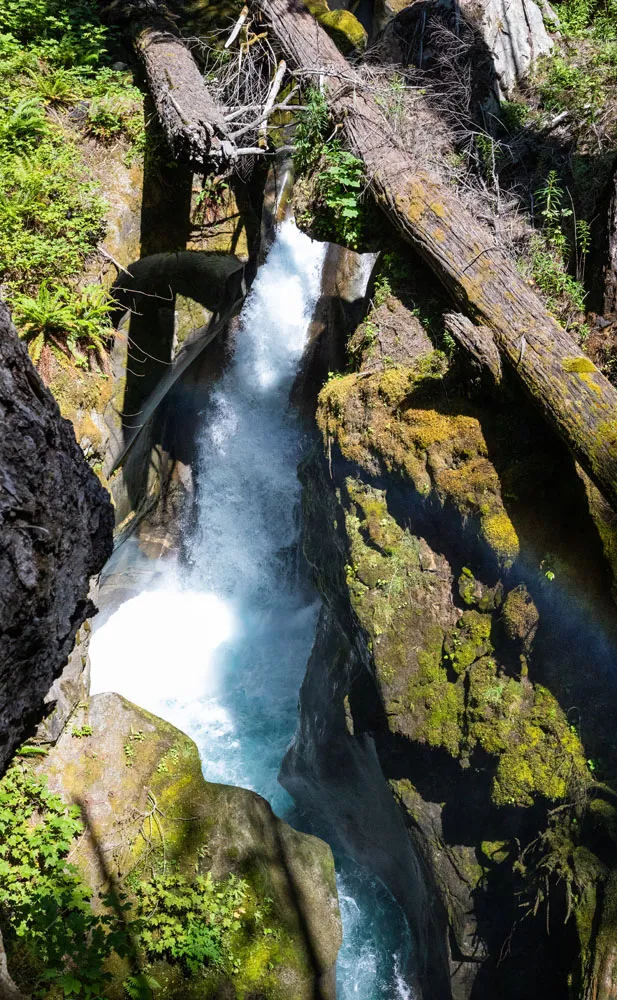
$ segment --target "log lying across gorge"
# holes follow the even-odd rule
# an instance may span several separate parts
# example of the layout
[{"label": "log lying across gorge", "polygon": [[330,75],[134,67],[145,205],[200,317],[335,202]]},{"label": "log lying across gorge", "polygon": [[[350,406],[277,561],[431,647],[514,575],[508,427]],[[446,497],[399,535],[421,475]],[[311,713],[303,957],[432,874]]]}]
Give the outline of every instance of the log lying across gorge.
[{"label": "log lying across gorge", "polygon": [[210,95],[201,72],[187,47],[163,20],[153,23],[136,21],[130,32],[135,50],[143,64],[158,116],[174,158],[185,162],[197,169],[210,169],[214,160],[224,161],[232,158],[232,148],[227,138],[223,112]]},{"label": "log lying across gorge", "polygon": [[358,75],[299,0],[253,0],[270,27],[285,59],[298,71],[312,77],[324,76],[331,113],[342,122],[349,149],[364,161],[374,198],[401,234],[419,252],[466,313],[491,332],[499,350],[609,502],[617,509],[617,391],[582,352],[572,337],[549,315],[544,304],[489,233],[461,205],[454,190],[448,189],[426,171],[418,168],[412,157],[399,144],[381,109],[367,92]]},{"label": "log lying across gorge", "polygon": [[142,64],[161,125],[174,158],[191,166],[198,171],[209,172],[234,159],[236,154],[235,146],[229,139],[223,108],[214,99],[194,58],[179,33],[173,21],[152,0],[114,0],[102,5],[101,15],[107,21],[122,25]]}]

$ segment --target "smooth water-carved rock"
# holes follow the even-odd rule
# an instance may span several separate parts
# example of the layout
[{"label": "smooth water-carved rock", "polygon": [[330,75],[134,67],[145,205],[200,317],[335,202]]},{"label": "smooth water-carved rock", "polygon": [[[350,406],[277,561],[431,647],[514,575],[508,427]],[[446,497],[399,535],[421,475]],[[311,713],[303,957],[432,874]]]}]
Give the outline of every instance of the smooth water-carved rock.
[{"label": "smooth water-carved rock", "polygon": [[7,307],[0,303],[0,520],[2,545],[0,549],[0,772],[4,769],[13,751],[44,714],[43,700],[71,653],[76,632],[93,608],[88,596],[91,576],[99,572],[111,551],[113,518],[109,499],[78,447],[72,426],[60,416],[58,406],[38,375],[12,325]]},{"label": "smooth water-carved rock", "polygon": [[[149,880],[153,871],[173,873],[189,880],[209,872],[217,882],[232,873],[248,882],[246,908],[264,906],[263,925],[256,917],[240,931],[235,947],[237,973],[211,966],[187,977],[178,964],[167,960],[153,961],[152,974],[161,984],[160,999],[257,996],[273,1000],[335,1000],[334,965],[342,936],[332,855],[326,843],[294,830],[275,816],[267,802],[256,794],[243,789],[208,783],[203,779],[197,747],[183,732],[114,694],[100,694],[78,710],[56,745],[37,769],[66,802],[79,805],[87,829],[71,856],[95,894],[111,883],[132,893],[140,880]],[[124,996],[121,984],[129,969],[117,966],[110,996]]]}]

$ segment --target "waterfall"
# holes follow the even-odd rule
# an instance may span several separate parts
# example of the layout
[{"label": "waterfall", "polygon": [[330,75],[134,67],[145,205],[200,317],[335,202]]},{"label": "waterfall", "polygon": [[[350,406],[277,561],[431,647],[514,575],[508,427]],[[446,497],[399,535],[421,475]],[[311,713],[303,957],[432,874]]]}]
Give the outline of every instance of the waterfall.
[{"label": "waterfall", "polygon": [[[280,816],[290,816],[294,803],[277,781],[279,766],[296,727],[298,694],[314,638],[319,602],[297,565],[300,488],[296,471],[302,448],[302,431],[287,402],[306,342],[310,320],[319,294],[325,247],[300,233],[290,220],[282,226],[245,304],[228,365],[212,393],[198,435],[197,524],[189,541],[190,565],[179,567],[168,560],[152,585],[127,601],[95,630],[91,641],[92,693],[114,690],[188,732],[199,746],[205,779],[249,787],[266,797]],[[373,876],[344,859],[336,859],[345,938],[338,965],[338,1000],[409,1000],[411,995],[399,971],[407,962],[409,944],[405,921],[389,893]]]}]

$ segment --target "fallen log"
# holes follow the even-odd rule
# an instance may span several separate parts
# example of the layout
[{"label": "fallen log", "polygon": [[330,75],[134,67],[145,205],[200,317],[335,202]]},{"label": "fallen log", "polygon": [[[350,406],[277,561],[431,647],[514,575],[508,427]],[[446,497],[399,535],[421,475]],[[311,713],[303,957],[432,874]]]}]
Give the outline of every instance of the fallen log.
[{"label": "fallen log", "polygon": [[459,313],[451,313],[444,316],[445,328],[471,356],[481,369],[488,372],[496,385],[500,385],[502,378],[501,358],[491,331],[485,327],[476,326],[466,317]]},{"label": "fallen log", "polygon": [[126,34],[143,66],[159,120],[174,158],[203,173],[221,169],[238,155],[235,146],[229,138],[223,111],[207,88],[203,75],[170,16],[148,0],[139,0],[129,3],[124,0],[113,0],[102,8],[102,16],[106,21],[122,25]]},{"label": "fallen log", "polygon": [[582,352],[572,337],[551,317],[537,293],[517,270],[509,256],[461,204],[456,193],[420,167],[400,145],[385,116],[357,74],[299,0],[254,0],[271,30],[284,58],[303,76],[323,79],[332,113],[342,124],[348,148],[364,161],[373,197],[403,237],[419,252],[465,312],[478,324],[491,330],[501,354],[610,503],[617,509],[617,391]]},{"label": "fallen log", "polygon": [[210,94],[198,66],[182,39],[162,21],[157,24],[137,23],[130,31],[134,48],[144,66],[149,88],[155,104],[158,116],[174,158],[204,172],[214,167],[218,168],[234,158],[234,145],[229,141],[223,113]]}]

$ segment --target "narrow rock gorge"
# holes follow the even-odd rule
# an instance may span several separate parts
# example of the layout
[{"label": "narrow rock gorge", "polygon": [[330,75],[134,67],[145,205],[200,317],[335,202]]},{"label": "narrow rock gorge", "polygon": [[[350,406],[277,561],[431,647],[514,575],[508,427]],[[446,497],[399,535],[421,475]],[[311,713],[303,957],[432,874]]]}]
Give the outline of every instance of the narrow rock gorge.
[{"label": "narrow rock gorge", "polygon": [[613,1000],[617,990],[617,741],[617,610],[615,221],[617,8],[613,2],[347,2],[125,0],[8,0],[0,6],[0,290],[0,721],[0,996],[12,1000],[235,1000]]}]

